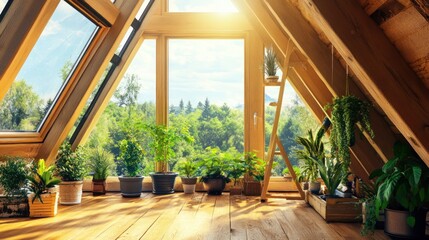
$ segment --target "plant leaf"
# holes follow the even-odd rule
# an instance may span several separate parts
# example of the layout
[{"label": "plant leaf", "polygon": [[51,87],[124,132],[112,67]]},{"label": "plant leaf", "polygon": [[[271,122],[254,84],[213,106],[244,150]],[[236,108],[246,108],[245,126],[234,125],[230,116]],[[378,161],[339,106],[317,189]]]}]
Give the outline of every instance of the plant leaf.
[{"label": "plant leaf", "polygon": [[415,217],[411,215],[410,214],[407,218],[407,224],[411,227],[413,228],[415,225]]}]

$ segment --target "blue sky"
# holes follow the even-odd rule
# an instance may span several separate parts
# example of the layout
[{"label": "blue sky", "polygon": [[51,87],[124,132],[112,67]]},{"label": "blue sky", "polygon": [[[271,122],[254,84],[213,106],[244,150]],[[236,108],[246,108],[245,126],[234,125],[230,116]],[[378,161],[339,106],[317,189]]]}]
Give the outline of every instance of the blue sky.
[{"label": "blue sky", "polygon": [[[244,39],[169,39],[169,97],[170,104],[177,105],[182,98],[186,103],[189,99],[194,106],[199,101],[203,102],[207,96],[212,103],[220,105],[226,103],[231,106],[238,106],[243,104],[244,100]],[[63,1],[60,4],[54,14],[18,75],[17,79],[25,79],[39,95],[45,99],[54,98],[63,83],[60,75],[60,71],[65,62],[69,60],[73,62],[78,58],[96,26]],[[136,74],[140,77],[142,88],[139,98],[139,102],[150,101],[155,101],[155,40],[145,40],[135,57],[127,72],[129,74]],[[210,10],[222,6],[229,11],[234,11],[233,5],[227,0],[216,1],[206,0],[170,0],[170,9],[178,11],[201,11],[201,5],[208,4]],[[289,84],[285,91],[285,105],[297,96]],[[277,98],[278,88],[266,87],[266,94],[273,98]],[[0,6],[6,0],[0,0]]]}]

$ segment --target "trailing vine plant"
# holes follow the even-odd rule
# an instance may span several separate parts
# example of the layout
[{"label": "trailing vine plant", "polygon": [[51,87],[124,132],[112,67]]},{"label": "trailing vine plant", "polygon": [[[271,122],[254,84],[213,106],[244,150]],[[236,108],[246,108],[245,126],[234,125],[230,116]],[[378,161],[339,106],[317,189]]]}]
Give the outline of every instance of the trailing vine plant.
[{"label": "trailing vine plant", "polygon": [[[355,130],[357,126],[360,133],[367,132],[374,139],[374,133],[371,127],[369,116],[370,105],[369,103],[351,95],[346,95],[348,96],[337,97],[333,99],[333,103],[325,106],[325,109],[332,109],[332,127],[330,137],[330,141],[332,148],[331,152],[337,159],[343,163],[343,168],[347,173],[350,163],[350,154],[349,147],[353,146],[356,140],[355,135]],[[359,127],[355,124],[360,123]]]}]

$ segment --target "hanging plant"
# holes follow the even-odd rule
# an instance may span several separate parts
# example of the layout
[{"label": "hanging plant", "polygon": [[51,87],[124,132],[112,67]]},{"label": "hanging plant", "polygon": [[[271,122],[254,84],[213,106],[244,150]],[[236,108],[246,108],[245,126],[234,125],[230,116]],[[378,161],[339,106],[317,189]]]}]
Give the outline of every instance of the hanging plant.
[{"label": "hanging plant", "polygon": [[356,140],[355,135],[356,124],[360,123],[359,132],[367,132],[374,139],[374,133],[371,127],[369,116],[370,103],[369,103],[351,95],[346,95],[348,96],[337,97],[333,99],[333,103],[325,106],[325,109],[332,109],[332,128],[330,138],[332,149],[332,154],[338,159],[343,162],[343,168],[347,171],[350,164],[350,154],[349,147],[353,146]]}]

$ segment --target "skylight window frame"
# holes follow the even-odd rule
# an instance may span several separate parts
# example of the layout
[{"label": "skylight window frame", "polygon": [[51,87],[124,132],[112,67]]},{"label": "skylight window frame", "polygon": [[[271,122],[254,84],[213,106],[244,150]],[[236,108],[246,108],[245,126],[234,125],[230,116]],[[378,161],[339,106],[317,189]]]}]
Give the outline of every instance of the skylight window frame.
[{"label": "skylight window frame", "polygon": [[[48,112],[46,113],[38,127],[35,131],[6,131],[0,132],[0,144],[4,144],[9,143],[14,144],[21,143],[19,144],[28,143],[42,143],[68,98],[73,91],[76,85],[92,57],[94,55],[108,31],[108,26],[94,18],[89,16],[95,14],[79,7],[76,3],[77,0],[63,0],[68,4],[75,9],[85,17],[96,25],[96,28],[88,42],[78,58],[63,85],[59,90]],[[43,3],[49,6],[55,5],[54,13],[57,10],[59,1],[52,1],[47,0]],[[28,34],[38,34],[37,39],[39,38],[46,26],[45,26],[36,33],[32,32]],[[27,4],[16,1],[15,4]],[[42,15],[44,14],[43,10],[37,14]],[[23,63],[27,60],[28,54],[23,62]],[[51,14],[48,20],[52,18]],[[36,40],[32,46],[34,47]],[[107,0],[102,0],[105,1],[111,2]]]}]

